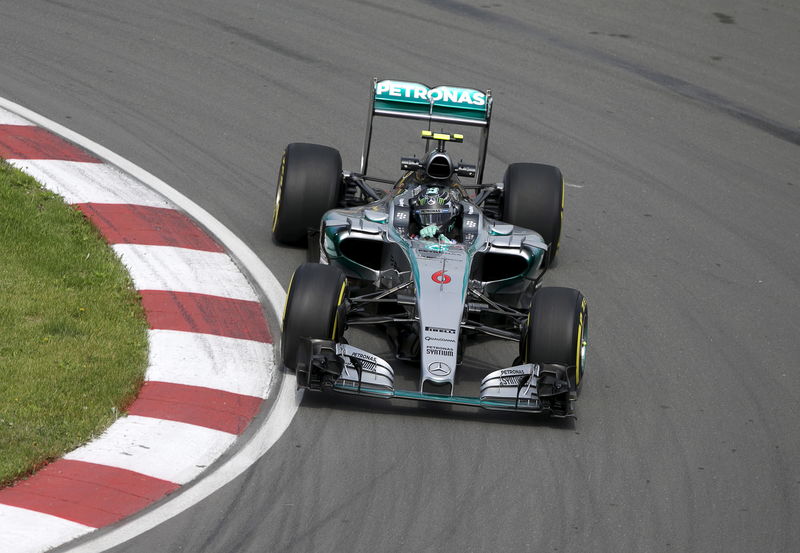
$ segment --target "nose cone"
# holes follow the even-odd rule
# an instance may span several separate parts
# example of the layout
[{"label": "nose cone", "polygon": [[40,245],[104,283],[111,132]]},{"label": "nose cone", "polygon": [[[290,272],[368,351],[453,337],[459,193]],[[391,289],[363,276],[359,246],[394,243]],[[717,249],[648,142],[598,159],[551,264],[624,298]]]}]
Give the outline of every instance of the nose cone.
[{"label": "nose cone", "polygon": [[453,388],[458,359],[458,345],[466,291],[466,276],[469,272],[470,260],[463,246],[456,244],[446,246],[437,244],[437,250],[431,250],[431,242],[418,241],[413,251],[416,268],[417,305],[420,327],[420,355],[421,369],[420,392],[444,395],[453,395]]}]

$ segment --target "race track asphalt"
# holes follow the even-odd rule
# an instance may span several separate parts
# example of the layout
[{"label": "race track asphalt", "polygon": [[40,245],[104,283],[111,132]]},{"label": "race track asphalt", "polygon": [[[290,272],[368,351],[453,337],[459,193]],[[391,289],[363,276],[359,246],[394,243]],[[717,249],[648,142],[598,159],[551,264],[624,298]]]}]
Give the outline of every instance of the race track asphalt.
[{"label": "race track asphalt", "polygon": [[[269,222],[280,153],[287,142],[309,141],[338,147],[348,168],[357,168],[372,76],[492,88],[496,99],[486,176],[497,181],[510,161],[534,161],[558,164],[567,178],[566,219],[559,264],[547,284],[578,287],[589,297],[591,320],[588,373],[575,424],[518,416],[308,395],[286,434],[256,465],[205,501],[113,551],[354,551],[726,551],[791,552],[800,545],[800,353],[798,311],[800,303],[800,6],[781,1],[715,2],[512,1],[467,3],[449,0],[400,3],[377,0],[276,3],[253,0],[174,2],[103,0],[19,0],[0,3],[0,95],[31,108],[128,158],[196,201],[242,238],[285,284],[305,252],[276,246],[270,239]],[[394,176],[401,155],[421,154],[415,127],[390,124],[376,131],[373,168]],[[514,348],[498,346],[470,350],[472,359],[509,364]]]}]

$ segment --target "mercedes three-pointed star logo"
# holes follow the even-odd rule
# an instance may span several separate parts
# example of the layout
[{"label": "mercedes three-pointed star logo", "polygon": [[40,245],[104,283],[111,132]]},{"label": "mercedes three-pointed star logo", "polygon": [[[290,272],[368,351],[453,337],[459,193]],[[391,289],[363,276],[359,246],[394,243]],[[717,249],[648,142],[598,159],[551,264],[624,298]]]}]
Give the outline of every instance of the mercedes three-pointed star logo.
[{"label": "mercedes three-pointed star logo", "polygon": [[429,373],[435,376],[445,376],[449,375],[451,371],[450,367],[446,364],[441,362],[434,362],[429,365],[428,370]]}]

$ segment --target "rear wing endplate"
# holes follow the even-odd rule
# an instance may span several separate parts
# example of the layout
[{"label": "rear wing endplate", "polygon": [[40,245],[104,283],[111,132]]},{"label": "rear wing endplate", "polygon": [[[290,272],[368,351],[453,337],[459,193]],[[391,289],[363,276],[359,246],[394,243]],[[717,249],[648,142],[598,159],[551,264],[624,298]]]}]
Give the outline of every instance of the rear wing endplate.
[{"label": "rear wing endplate", "polygon": [[387,80],[379,80],[374,78],[370,100],[370,108],[363,151],[361,161],[360,174],[366,175],[371,141],[373,117],[380,116],[424,120],[430,124],[436,122],[482,127],[476,174],[476,182],[481,183],[485,163],[492,106],[491,90],[483,91],[474,89],[448,86],[438,86],[433,88],[421,83]]}]

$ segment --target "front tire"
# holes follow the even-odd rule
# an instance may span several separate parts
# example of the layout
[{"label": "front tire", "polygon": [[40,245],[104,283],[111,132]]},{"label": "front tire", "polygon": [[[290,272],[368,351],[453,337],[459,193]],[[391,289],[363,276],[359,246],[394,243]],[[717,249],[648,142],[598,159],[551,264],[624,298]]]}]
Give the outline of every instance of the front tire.
[{"label": "front tire", "polygon": [[336,207],[342,194],[342,163],[340,153],[335,149],[322,145],[302,143],[292,143],[287,146],[282,158],[278,179],[273,215],[272,230],[274,238],[279,242],[291,245],[305,245],[309,228],[318,228],[325,212]]},{"label": "front tire", "polygon": [[529,315],[527,332],[525,338],[520,344],[520,355],[524,363],[549,363],[565,365],[572,368],[567,372],[572,390],[577,390],[581,383],[585,367],[585,359],[588,340],[587,330],[588,322],[588,311],[586,299],[578,290],[558,287],[543,287],[535,293]]},{"label": "front tire", "polygon": [[563,177],[560,170],[555,166],[531,163],[513,163],[508,166],[503,178],[504,187],[503,196],[503,221],[518,226],[533,230],[540,234],[549,248],[545,260],[545,266],[549,266],[554,260],[559,246],[563,216],[564,188]]},{"label": "front tire", "polygon": [[295,272],[290,283],[284,314],[281,349],[284,365],[291,370],[296,370],[299,339],[304,337],[337,341],[341,340],[345,327],[344,303],[347,295],[347,281],[343,272],[334,266],[311,263],[307,263],[300,266]]}]

